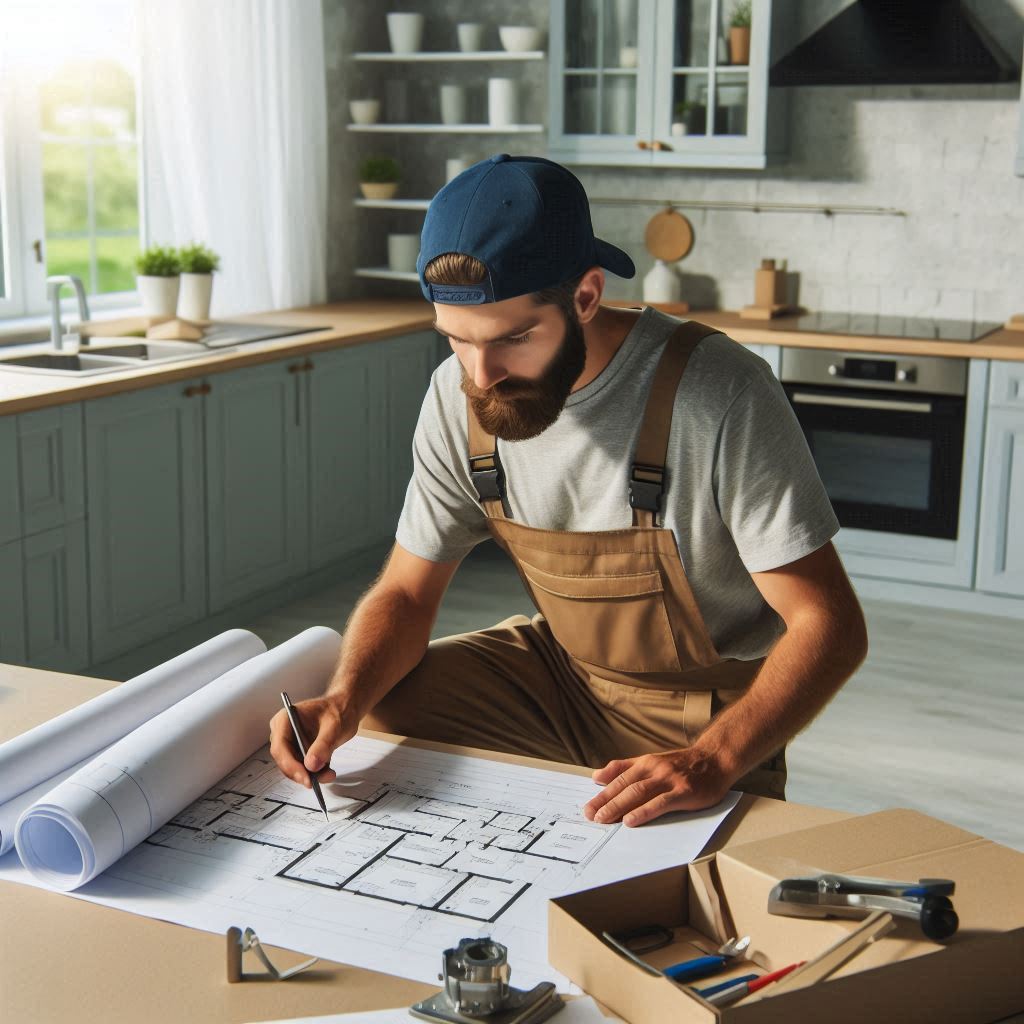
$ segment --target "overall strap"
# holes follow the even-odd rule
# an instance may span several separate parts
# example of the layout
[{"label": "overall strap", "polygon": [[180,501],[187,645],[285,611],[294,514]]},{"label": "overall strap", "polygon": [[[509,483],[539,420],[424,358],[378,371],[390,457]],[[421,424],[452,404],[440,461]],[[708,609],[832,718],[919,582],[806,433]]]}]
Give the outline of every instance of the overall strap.
[{"label": "overall strap", "polygon": [[486,432],[480,424],[471,404],[467,397],[467,414],[470,475],[480,502],[488,518],[511,518],[511,513],[507,502],[506,483],[494,436]]},{"label": "overall strap", "polygon": [[657,367],[649,394],[630,472],[629,483],[629,502],[633,510],[633,526],[656,527],[664,489],[666,456],[674,404],[679,385],[691,354],[702,339],[709,335],[719,333],[718,329],[693,321],[688,321],[681,324],[668,339]]}]

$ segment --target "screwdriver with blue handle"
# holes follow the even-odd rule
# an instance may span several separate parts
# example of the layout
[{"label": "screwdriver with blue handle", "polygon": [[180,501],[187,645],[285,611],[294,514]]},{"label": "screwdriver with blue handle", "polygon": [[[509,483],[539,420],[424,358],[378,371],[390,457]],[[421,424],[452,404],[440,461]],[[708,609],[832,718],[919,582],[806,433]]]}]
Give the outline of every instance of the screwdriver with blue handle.
[{"label": "screwdriver with blue handle", "polygon": [[[281,696],[282,702],[292,728],[296,744],[304,761],[307,750],[307,743],[304,736],[294,707],[287,693],[282,691]],[[330,821],[320,784],[315,774],[307,769],[313,791],[328,823]]]}]

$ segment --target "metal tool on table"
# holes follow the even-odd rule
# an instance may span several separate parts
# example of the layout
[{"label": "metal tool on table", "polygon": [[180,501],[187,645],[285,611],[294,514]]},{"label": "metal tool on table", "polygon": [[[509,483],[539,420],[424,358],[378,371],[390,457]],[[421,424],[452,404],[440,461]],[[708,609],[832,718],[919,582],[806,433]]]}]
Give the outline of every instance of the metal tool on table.
[{"label": "metal tool on table", "polygon": [[950,898],[955,892],[955,883],[947,879],[920,879],[917,883],[824,873],[813,877],[784,879],[771,889],[768,900],[768,912],[778,915],[815,918],[836,917],[858,919],[878,910],[917,921],[926,937],[936,941],[948,939],[957,931],[959,920]]},{"label": "metal tool on table", "polygon": [[251,951],[256,954],[270,976],[277,980],[284,981],[304,971],[318,962],[318,958],[311,958],[289,969],[281,970],[274,965],[260,943],[258,936],[251,928],[242,929],[232,926],[226,932],[227,946],[227,979],[229,983],[237,983],[250,978],[266,976],[243,972],[243,953]]},{"label": "metal tool on table", "polygon": [[431,997],[413,1005],[408,1012],[419,1019],[457,1024],[478,1024],[481,1020],[491,1024],[541,1024],[560,1010],[564,1004],[551,982],[542,982],[527,992],[508,985],[511,969],[508,964],[507,947],[489,938],[463,938],[455,948],[444,950],[442,972],[439,976],[446,988]]},{"label": "metal tool on table", "polygon": [[[716,953],[695,958],[661,969],[656,968],[639,956],[639,952],[648,952],[668,945],[672,938],[672,931],[655,926],[629,932],[614,934],[605,931],[601,933],[604,940],[624,956],[648,973],[657,976],[664,976],[678,982],[686,982],[709,976],[721,970],[732,961],[746,952],[750,943],[750,936],[745,936],[741,939],[731,938],[721,945]],[[639,937],[644,935],[657,936],[659,929],[667,934],[667,940],[645,945],[641,949],[637,944]]]}]

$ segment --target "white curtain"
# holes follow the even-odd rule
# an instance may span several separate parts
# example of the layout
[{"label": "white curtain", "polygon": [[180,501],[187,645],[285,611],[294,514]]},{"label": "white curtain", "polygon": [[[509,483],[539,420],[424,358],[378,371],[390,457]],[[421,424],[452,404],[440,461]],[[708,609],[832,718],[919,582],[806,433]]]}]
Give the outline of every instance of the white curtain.
[{"label": "white curtain", "polygon": [[313,304],[326,299],[327,136],[323,28],[320,0],[138,0],[145,218],[147,244],[181,245],[195,240],[208,245],[221,255],[221,269],[214,278],[212,317]]}]

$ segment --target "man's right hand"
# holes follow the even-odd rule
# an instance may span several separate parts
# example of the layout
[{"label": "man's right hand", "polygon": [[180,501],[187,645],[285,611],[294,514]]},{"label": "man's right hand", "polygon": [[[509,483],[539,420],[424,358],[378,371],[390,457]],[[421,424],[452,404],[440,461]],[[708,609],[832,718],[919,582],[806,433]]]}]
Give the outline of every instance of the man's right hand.
[{"label": "man's right hand", "polygon": [[353,737],[358,729],[358,720],[344,713],[336,700],[328,696],[299,702],[294,707],[305,737],[315,737],[309,744],[305,758],[301,760],[289,719],[283,708],[270,721],[270,753],[283,774],[290,779],[311,789],[309,773],[316,775],[319,783],[328,783],[336,778],[335,772],[328,767],[334,750]]}]

